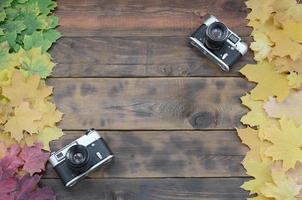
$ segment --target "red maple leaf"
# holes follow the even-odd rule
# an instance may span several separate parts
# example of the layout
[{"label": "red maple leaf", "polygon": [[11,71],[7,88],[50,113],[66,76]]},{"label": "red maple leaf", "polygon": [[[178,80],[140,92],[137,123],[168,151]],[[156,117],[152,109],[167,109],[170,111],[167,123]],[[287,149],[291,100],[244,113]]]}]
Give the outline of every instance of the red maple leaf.
[{"label": "red maple leaf", "polygon": [[20,154],[20,156],[24,161],[24,163],[23,170],[30,173],[32,175],[37,172],[40,172],[45,169],[45,164],[47,161],[49,157],[49,153],[43,151],[42,149],[43,145],[40,143],[36,143],[36,145],[31,147],[26,146],[24,147],[23,148]]}]

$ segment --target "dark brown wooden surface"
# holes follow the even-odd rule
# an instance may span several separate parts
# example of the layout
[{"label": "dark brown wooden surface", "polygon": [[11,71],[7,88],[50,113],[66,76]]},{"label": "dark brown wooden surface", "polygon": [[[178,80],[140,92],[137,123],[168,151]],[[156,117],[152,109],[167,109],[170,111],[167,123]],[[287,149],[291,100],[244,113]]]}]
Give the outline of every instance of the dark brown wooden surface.
[{"label": "dark brown wooden surface", "polygon": [[240,163],[248,149],[240,143],[233,128],[242,126],[238,120],[247,111],[240,103],[239,97],[254,86],[245,81],[238,71],[244,64],[253,62],[251,51],[237,63],[229,73],[223,72],[188,44],[188,36],[199,26],[209,13],[217,16],[248,43],[252,40],[249,36],[251,30],[246,25],[245,17],[248,12],[242,0],[154,0],[58,0],[59,7],[55,14],[60,17],[60,30],[64,36],[52,48],[50,53],[58,65],[48,83],[54,87],[54,101],[60,110],[65,113],[64,118],[60,125],[67,134],[61,139],[51,143],[51,150],[57,150],[83,134],[83,130],[93,127],[100,131],[115,153],[117,160],[108,168],[99,170],[70,190],[64,188],[54,170],[48,165],[41,184],[53,186],[59,199],[92,200],[150,200],[245,199],[248,194],[239,187],[248,177]]}]

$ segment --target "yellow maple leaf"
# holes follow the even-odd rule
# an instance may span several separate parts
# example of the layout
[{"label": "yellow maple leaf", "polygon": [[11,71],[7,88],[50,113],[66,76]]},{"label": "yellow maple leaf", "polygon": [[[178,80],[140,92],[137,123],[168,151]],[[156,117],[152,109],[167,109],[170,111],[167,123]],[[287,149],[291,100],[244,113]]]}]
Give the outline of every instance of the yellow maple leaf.
[{"label": "yellow maple leaf", "polygon": [[10,100],[10,102],[13,106],[17,106],[18,105],[24,101],[31,101],[36,100],[43,99],[49,96],[52,92],[52,87],[46,86],[43,83],[38,75],[35,75],[27,78],[18,71],[15,71],[12,77],[11,84],[2,88],[2,94]]},{"label": "yellow maple leaf", "polygon": [[248,200],[275,200],[273,198],[269,198],[262,195],[257,195],[256,197],[248,198]]},{"label": "yellow maple leaf", "polygon": [[240,119],[243,124],[247,124],[251,126],[257,126],[259,131],[258,136],[262,142],[267,131],[268,133],[272,127],[277,126],[278,128],[279,124],[276,119],[269,118],[263,107],[265,102],[261,101],[256,101],[251,98],[251,95],[247,94],[245,96],[241,97],[242,104],[249,108],[251,110],[250,111]]},{"label": "yellow maple leaf", "polygon": [[0,102],[0,124],[4,125],[3,124],[7,121],[9,116],[11,115],[12,109],[11,105],[9,104]]},{"label": "yellow maple leaf", "polygon": [[251,9],[251,11],[246,18],[252,21],[260,21],[262,24],[266,22],[266,21],[270,16],[273,11],[274,11],[272,5],[273,4],[275,0],[268,0],[264,1],[254,0],[248,0],[250,1],[246,1],[246,3],[247,7]]},{"label": "yellow maple leaf", "polygon": [[267,182],[261,189],[261,193],[267,197],[269,197],[273,198],[277,200],[296,200],[296,196],[298,195],[300,190],[301,190],[302,186],[295,183],[295,182],[292,178],[287,176],[282,170],[278,171],[276,170],[272,170],[272,182]]},{"label": "yellow maple leaf", "polygon": [[266,35],[273,30],[277,29],[276,28],[274,22],[275,24],[274,19],[274,17],[272,16],[270,16],[267,21],[263,24],[259,22],[255,21],[249,21],[248,25],[253,27],[254,28],[251,33],[252,36],[256,35],[255,34],[255,33],[260,32]]},{"label": "yellow maple leaf", "polygon": [[254,82],[258,83],[255,88],[250,91],[252,99],[257,100],[262,100],[266,101],[271,96],[276,96],[279,101],[283,101],[288,95],[290,89],[288,85],[288,81],[285,74],[280,74],[276,71],[274,70],[274,66],[266,61],[264,61],[259,63],[252,65],[254,64],[249,64],[240,70],[241,73],[246,76],[248,80]]},{"label": "yellow maple leaf", "polygon": [[16,139],[19,143],[23,137],[23,131],[27,131],[29,133],[37,133],[38,131],[38,125],[34,122],[37,120],[41,119],[42,115],[41,113],[35,110],[30,108],[30,106],[28,102],[24,102],[14,109],[14,116],[10,117],[7,122],[4,126],[5,131],[10,133],[12,138]]},{"label": "yellow maple leaf", "polygon": [[262,32],[258,31],[256,31],[253,36],[255,41],[256,42],[252,42],[250,46],[251,48],[254,52],[255,56],[254,55],[255,60],[260,61],[264,60],[269,54],[272,48],[273,43],[270,40],[267,35]]},{"label": "yellow maple leaf", "polygon": [[11,83],[11,78],[14,71],[14,69],[2,69],[4,70],[0,70],[0,87],[8,85]]},{"label": "yellow maple leaf", "polygon": [[283,12],[283,13],[289,9],[290,8],[297,5],[297,1],[295,0],[275,0],[275,1],[272,5],[273,10],[276,12]]},{"label": "yellow maple leaf", "polygon": [[50,151],[49,144],[50,141],[56,140],[60,138],[60,137],[64,135],[61,129],[56,127],[45,127],[37,136],[37,140],[42,142],[43,144],[43,149],[49,151]]},{"label": "yellow maple leaf", "polygon": [[11,137],[9,133],[4,133],[3,130],[0,132],[0,142],[1,142],[9,146],[13,145],[11,144],[16,144],[17,142],[15,139],[11,138]]},{"label": "yellow maple leaf", "polygon": [[294,41],[298,43],[302,43],[302,22],[299,23],[289,19],[287,20],[282,22],[283,27],[284,31],[284,33],[288,36]]},{"label": "yellow maple leaf", "polygon": [[302,124],[302,90],[295,92],[293,91],[285,101],[281,102],[277,102],[275,98],[270,98],[268,102],[264,104],[264,108],[267,114],[271,117],[276,118],[280,118],[284,116],[293,121],[297,124],[301,126]]},{"label": "yellow maple leaf", "polygon": [[273,165],[272,161],[268,160],[261,161],[261,162],[253,160],[246,160],[242,163],[246,170],[247,170],[247,174],[254,177],[254,179],[246,182],[240,187],[248,191],[250,191],[250,194],[261,194],[261,188],[268,182],[272,182],[271,171],[272,163]]},{"label": "yellow maple leaf", "polygon": [[278,57],[274,58],[273,63],[275,64],[277,71],[282,72],[289,72],[294,71],[300,73],[298,74],[302,74],[302,57],[295,60],[294,61],[287,56],[285,57]]},{"label": "yellow maple leaf", "polygon": [[33,108],[36,110],[41,112],[42,114],[42,119],[37,122],[40,130],[41,130],[46,126],[53,127],[58,122],[62,119],[63,113],[59,112],[61,111],[56,110],[56,108],[55,104],[45,100],[40,99],[36,101],[35,101],[33,105]]},{"label": "yellow maple leaf", "polygon": [[295,166],[298,161],[302,161],[302,136],[301,131],[302,133],[302,127],[296,127],[294,123],[290,121],[285,118],[281,118],[279,121],[281,129],[275,129],[265,135],[265,139],[271,142],[273,144],[268,147],[265,153],[266,155],[271,157],[275,161],[282,161],[282,165],[284,170],[288,170],[295,167]]},{"label": "yellow maple leaf", "polygon": [[299,74],[295,72],[291,72],[288,76],[287,74],[288,83],[291,88],[295,89],[299,89],[301,87],[302,81],[302,76]]},{"label": "yellow maple leaf", "polygon": [[284,31],[285,30],[276,30],[269,32],[268,35],[271,41],[275,44],[270,53],[270,57],[271,59],[276,56],[282,57],[289,56],[292,60],[296,60],[297,59],[301,56],[302,50],[302,45],[292,40]]},{"label": "yellow maple leaf", "polygon": [[247,145],[251,151],[247,152],[246,156],[244,160],[253,160],[261,162],[262,160],[267,159],[265,155],[266,148],[271,144],[266,141],[261,141],[259,137],[258,136],[258,131],[249,127],[248,127],[244,129],[237,129],[238,136],[239,136],[243,144]]}]

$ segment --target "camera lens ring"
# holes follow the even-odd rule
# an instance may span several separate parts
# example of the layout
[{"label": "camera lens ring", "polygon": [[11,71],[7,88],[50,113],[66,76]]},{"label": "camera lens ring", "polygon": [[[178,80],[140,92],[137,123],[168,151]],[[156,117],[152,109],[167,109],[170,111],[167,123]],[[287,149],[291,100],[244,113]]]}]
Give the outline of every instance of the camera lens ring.
[{"label": "camera lens ring", "polygon": [[88,164],[90,160],[90,156],[88,151],[86,147],[82,145],[75,145],[71,147],[70,147],[67,152],[66,155],[66,160],[68,165],[73,169],[79,171],[84,171],[88,165]]},{"label": "camera lens ring", "polygon": [[218,49],[223,46],[228,37],[228,29],[223,23],[219,22],[214,22],[207,27],[206,32],[205,42],[207,47],[211,49]]}]

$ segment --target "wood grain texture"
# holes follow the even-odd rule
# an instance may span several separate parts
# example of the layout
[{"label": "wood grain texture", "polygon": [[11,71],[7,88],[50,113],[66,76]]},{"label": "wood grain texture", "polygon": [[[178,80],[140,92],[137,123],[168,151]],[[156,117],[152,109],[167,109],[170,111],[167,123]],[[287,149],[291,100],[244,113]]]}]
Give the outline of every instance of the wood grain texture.
[{"label": "wood grain texture", "polygon": [[[139,77],[194,76],[240,76],[239,69],[247,63],[253,63],[252,54],[250,51],[233,66],[230,72],[223,72],[217,65],[212,62],[196,49],[189,45],[188,41],[188,37],[181,36],[177,37],[102,37],[76,38],[64,37],[59,40],[57,44],[52,47],[51,54],[59,65],[54,69],[53,77]],[[245,37],[243,41],[250,42],[250,38]]]},{"label": "wood grain texture", "polygon": [[[248,149],[240,143],[235,132],[231,131],[99,131],[111,148],[115,155],[115,162],[104,170],[102,168],[89,176],[93,178],[108,177],[114,178],[155,177],[219,177],[246,176],[243,168],[240,163]],[[84,131],[67,131],[65,136],[58,141],[53,142],[51,146],[52,151],[56,151],[83,135]],[[45,178],[58,178],[49,163],[46,173]]]},{"label": "wood grain texture", "polygon": [[105,1],[107,2],[94,0],[85,1],[77,0],[58,0],[59,8],[55,14],[60,17],[60,25],[59,30],[66,36],[144,36],[177,36],[182,35],[186,36],[199,26],[205,19],[205,15],[212,14],[223,20],[231,29],[242,36],[248,36],[251,30],[245,27],[245,17],[248,12],[243,0],[214,0],[209,3],[208,1],[192,0],[188,1],[178,0],[174,1],[168,0],[127,0],[119,1],[119,0]]},{"label": "wood grain texture", "polygon": [[240,78],[146,78],[142,79],[128,78],[108,78],[104,79],[94,78],[78,78],[74,79],[66,78],[59,79],[49,79],[48,83],[55,87],[54,96],[54,101],[58,107],[65,115],[61,124],[61,128],[74,130],[91,128],[113,130],[173,130],[186,129],[190,130],[197,129],[233,129],[240,124],[239,120],[246,110],[240,103],[239,97],[244,95],[245,92],[253,86]]},{"label": "wood grain texture", "polygon": [[236,178],[208,178],[180,179],[170,178],[168,179],[113,179],[95,180],[87,179],[82,182],[71,189],[65,189],[58,179],[51,179],[43,180],[41,184],[45,185],[52,186],[57,194],[58,200],[78,200],[82,199],[97,200],[160,200],[158,199],[167,200],[240,200],[247,199],[248,193],[239,188],[241,184],[248,179]]}]

